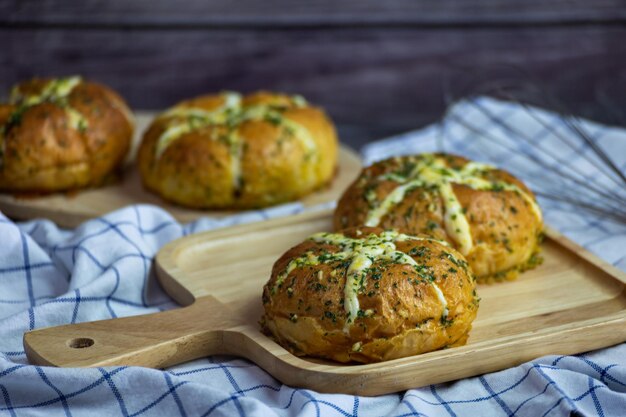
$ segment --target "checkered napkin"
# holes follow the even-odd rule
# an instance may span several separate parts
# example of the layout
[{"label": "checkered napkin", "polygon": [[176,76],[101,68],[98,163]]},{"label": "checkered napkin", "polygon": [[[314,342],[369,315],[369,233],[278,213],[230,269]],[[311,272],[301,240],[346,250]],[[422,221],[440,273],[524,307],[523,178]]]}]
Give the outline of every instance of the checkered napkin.
[{"label": "checkered napkin", "polygon": [[[128,367],[113,367],[90,369],[60,369],[28,365],[22,346],[22,333],[35,328],[149,313],[172,308],[176,305],[162,292],[150,270],[151,260],[162,245],[189,233],[301,212],[303,208],[297,204],[244,214],[217,221],[205,219],[183,226],[161,209],[150,206],[131,206],[86,223],[72,231],[63,231],[45,219],[16,224],[0,214],[0,416],[42,415],[77,416],[315,416],[502,416],[626,415],[626,344],[579,356],[550,356],[498,373],[373,398],[325,394],[285,386],[248,361],[232,357],[210,357],[162,370]],[[461,124],[456,124],[447,118],[447,134],[442,136],[440,125],[367,146],[363,158],[369,162],[389,155],[446,149],[471,156],[491,155],[490,162],[513,167],[514,155],[478,152],[479,141]],[[626,227],[576,212],[560,204],[543,200],[547,222],[619,267],[625,270]],[[609,147],[616,158],[626,158],[626,132],[589,123],[587,127],[602,146]],[[544,138],[550,136],[524,118],[524,113],[514,105],[480,98],[481,105]],[[467,102],[461,102],[452,110],[496,134],[506,133],[474,112]],[[577,156],[586,150],[582,149],[567,160],[578,165]],[[595,179],[592,168],[585,174]],[[547,118],[555,118],[550,113],[541,112]]]}]

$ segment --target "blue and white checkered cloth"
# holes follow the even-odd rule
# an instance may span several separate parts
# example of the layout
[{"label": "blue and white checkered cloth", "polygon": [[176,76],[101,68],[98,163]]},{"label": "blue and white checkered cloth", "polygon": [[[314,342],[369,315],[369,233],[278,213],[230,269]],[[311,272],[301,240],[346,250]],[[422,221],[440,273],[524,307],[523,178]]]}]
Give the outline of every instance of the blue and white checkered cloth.
[{"label": "blue and white checkered cloth", "polygon": [[[61,369],[28,365],[22,346],[22,333],[35,328],[155,312],[176,306],[162,291],[149,271],[151,260],[161,246],[188,233],[300,212],[303,208],[295,204],[216,221],[205,219],[183,226],[161,209],[149,206],[132,206],[88,222],[72,231],[61,230],[46,219],[16,224],[0,214],[0,416],[84,416],[355,416],[611,416],[626,416],[626,344],[583,355],[545,357],[518,367],[487,375],[373,398],[326,394],[285,386],[248,361],[231,357],[210,357],[162,370],[133,367],[115,367],[91,369]],[[620,268],[625,269],[626,226],[581,214],[549,201],[541,201],[548,223]],[[369,162],[389,155],[445,149],[475,157],[479,141],[462,126],[451,122],[443,141],[440,127],[431,127],[367,146],[363,158]],[[622,164],[626,163],[626,131],[587,123],[586,127]],[[513,105],[480,98],[481,104],[537,136],[550,136],[525,118],[522,111]],[[498,135],[500,128],[472,113],[472,107],[466,101],[452,109]],[[513,156],[505,153],[490,161],[509,167]],[[568,163],[576,164],[581,151],[568,157]],[[586,167],[586,175],[594,178],[593,167]],[[548,120],[555,116],[541,112]]]}]

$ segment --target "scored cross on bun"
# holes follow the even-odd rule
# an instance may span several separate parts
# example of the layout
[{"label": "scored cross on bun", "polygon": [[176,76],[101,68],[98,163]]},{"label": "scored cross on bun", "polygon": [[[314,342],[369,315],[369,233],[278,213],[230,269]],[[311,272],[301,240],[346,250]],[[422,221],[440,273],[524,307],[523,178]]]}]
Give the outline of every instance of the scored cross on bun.
[{"label": "scored cross on bun", "polygon": [[485,164],[474,162],[458,156],[443,154],[423,154],[412,156],[394,157],[374,164],[364,169],[360,175],[341,197],[334,215],[335,230],[362,225],[390,229],[395,229],[407,234],[426,234],[453,244],[458,251],[465,256],[479,281],[514,279],[519,272],[532,267],[540,261],[538,254],[543,227],[541,211],[532,192],[519,180],[507,172]]},{"label": "scored cross on bun", "polygon": [[411,236],[378,228],[361,227],[349,229],[339,233],[319,233],[290,249],[274,265],[271,277],[263,289],[263,302],[265,313],[261,322],[264,331],[292,353],[330,359],[341,362],[352,361],[366,363],[394,359],[465,343],[478,307],[474,278],[464,258],[447,243],[429,237]]},{"label": "scored cross on bun", "polygon": [[121,166],[130,147],[134,124],[130,111],[121,97],[106,86],[83,80],[79,77],[51,79],[33,79],[17,85],[13,88],[8,104],[0,104],[0,190],[25,192],[47,192],[73,189],[101,184],[115,169]]},{"label": "scored cross on bun", "polygon": [[144,185],[167,200],[189,207],[202,208],[248,208],[263,207],[297,199],[330,183],[336,168],[338,142],[333,124],[321,109],[309,105],[302,97],[266,92],[260,92],[245,96],[235,93],[208,95],[181,102],[156,118],[144,135],[138,156],[138,162]]}]

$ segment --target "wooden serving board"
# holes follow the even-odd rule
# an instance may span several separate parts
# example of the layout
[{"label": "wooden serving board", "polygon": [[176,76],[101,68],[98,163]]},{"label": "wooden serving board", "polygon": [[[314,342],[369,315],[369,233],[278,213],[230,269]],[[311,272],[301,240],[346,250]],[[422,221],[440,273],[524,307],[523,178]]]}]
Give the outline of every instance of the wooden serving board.
[{"label": "wooden serving board", "polygon": [[545,261],[541,266],[524,274],[516,281],[479,286],[481,304],[467,345],[380,363],[363,365],[346,365],[296,357],[260,332],[258,322],[262,312],[261,293],[274,261],[288,249],[313,233],[331,229],[331,212],[317,212],[189,236],[166,245],[157,255],[155,266],[161,285],[176,301],[188,307],[155,314],[36,330],[25,334],[24,343],[29,360],[35,364],[78,367],[86,366],[131,365],[163,367],[212,354],[232,354],[249,358],[284,383],[320,391],[367,395],[377,395],[471,376],[510,367],[546,354],[572,354],[612,345],[626,340],[626,274],[605,263],[555,232],[548,229],[548,238],[543,246]]},{"label": "wooden serving board", "polygon": [[[87,189],[71,193],[58,193],[42,196],[15,196],[11,194],[0,194],[0,211],[12,218],[24,220],[36,218],[45,218],[53,221],[62,227],[73,228],[87,220],[132,204],[150,204],[160,206],[169,212],[174,218],[183,223],[195,220],[201,217],[221,218],[236,213],[235,211],[221,210],[200,210],[188,209],[163,200],[157,195],[146,190],[142,185],[140,175],[134,163],[136,153],[142,134],[152,118],[152,114],[144,112],[136,116],[136,131],[131,152],[120,179],[115,183],[98,188]],[[299,200],[306,206],[311,206],[337,200],[348,186],[357,176],[361,169],[360,159],[356,153],[347,147],[340,145],[337,175],[329,186]]]}]

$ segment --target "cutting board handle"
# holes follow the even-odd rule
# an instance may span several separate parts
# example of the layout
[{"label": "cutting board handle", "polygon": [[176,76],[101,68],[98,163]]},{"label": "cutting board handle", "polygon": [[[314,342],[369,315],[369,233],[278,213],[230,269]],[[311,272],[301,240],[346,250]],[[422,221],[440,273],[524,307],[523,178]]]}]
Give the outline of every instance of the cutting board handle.
[{"label": "cutting board handle", "polygon": [[133,365],[160,368],[213,354],[226,353],[223,342],[223,330],[237,326],[228,313],[228,308],[212,297],[201,297],[188,307],[152,314],[39,329],[26,333],[23,340],[26,353],[30,363],[34,364],[67,367],[81,367],[127,365]]}]

